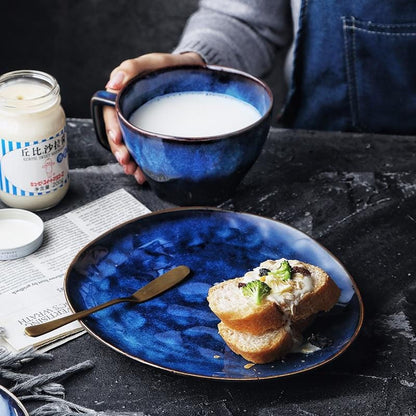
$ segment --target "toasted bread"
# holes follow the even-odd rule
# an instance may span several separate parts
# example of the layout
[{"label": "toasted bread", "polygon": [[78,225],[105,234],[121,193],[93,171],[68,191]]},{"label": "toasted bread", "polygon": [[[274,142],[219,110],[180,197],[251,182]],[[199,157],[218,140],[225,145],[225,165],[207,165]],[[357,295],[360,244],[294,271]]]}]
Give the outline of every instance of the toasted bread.
[{"label": "toasted bread", "polygon": [[[211,309],[221,321],[218,325],[219,333],[231,350],[237,354],[254,363],[267,363],[283,357],[297,344],[302,337],[301,332],[313,322],[318,312],[330,310],[336,303],[340,295],[340,289],[325,271],[316,266],[295,260],[268,260],[242,277],[231,279],[217,284],[210,288],[207,298]],[[245,285],[249,288],[266,288],[259,297],[259,292],[244,290]],[[286,273],[282,279],[280,272],[283,263],[286,268]],[[251,281],[257,285],[250,285]]]},{"label": "toasted bread", "polygon": [[294,339],[290,330],[284,326],[278,329],[268,331],[261,335],[254,335],[234,330],[225,325],[223,322],[219,322],[218,327],[219,333],[231,350],[235,353],[240,355],[248,361],[258,364],[271,362],[283,357],[291,350],[294,344]]},{"label": "toasted bread", "polygon": [[266,300],[258,305],[251,299],[243,295],[239,286],[240,284],[244,284],[244,278],[235,278],[217,284],[210,288],[207,298],[211,309],[217,316],[222,321],[230,328],[255,335],[260,335],[270,330],[279,328],[284,325],[286,319],[284,314],[275,302]]},{"label": "toasted bread", "polygon": [[[255,335],[260,335],[270,330],[280,328],[288,322],[302,326],[303,322],[308,321],[311,316],[321,311],[326,311],[332,308],[339,298],[340,290],[326,272],[319,267],[293,260],[288,260],[292,270],[293,278],[285,282],[277,281],[271,277],[260,276],[261,269],[274,270],[279,266],[282,260],[269,260],[264,262],[258,267],[248,273],[243,277],[231,279],[217,284],[210,288],[207,298],[211,309],[224,324],[230,328],[239,331]],[[248,282],[257,279],[265,281],[271,288],[270,294],[258,305],[252,298],[244,296],[240,287]]]},{"label": "toasted bread", "polygon": [[319,267],[304,263],[311,274],[311,276],[314,281],[314,286],[312,291],[305,293],[299,301],[293,305],[293,309],[291,312],[291,321],[294,326],[303,322],[319,312],[328,312],[337,302],[341,292],[339,288],[326,272]]}]

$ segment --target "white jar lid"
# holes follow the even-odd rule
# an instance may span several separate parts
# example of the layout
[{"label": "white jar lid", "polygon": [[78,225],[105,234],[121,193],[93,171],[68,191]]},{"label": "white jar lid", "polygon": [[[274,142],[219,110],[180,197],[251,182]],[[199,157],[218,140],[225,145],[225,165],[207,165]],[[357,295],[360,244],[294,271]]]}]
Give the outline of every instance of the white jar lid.
[{"label": "white jar lid", "polygon": [[5,208],[7,209],[0,209],[0,260],[10,260],[29,255],[39,248],[43,240],[44,225],[42,219],[37,215],[29,211],[21,209]]}]

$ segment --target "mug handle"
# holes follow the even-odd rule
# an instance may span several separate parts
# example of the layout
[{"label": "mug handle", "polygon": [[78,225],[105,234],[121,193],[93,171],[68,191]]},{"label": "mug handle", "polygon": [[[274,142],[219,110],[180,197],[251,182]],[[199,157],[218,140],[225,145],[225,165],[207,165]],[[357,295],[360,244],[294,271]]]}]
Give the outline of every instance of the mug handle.
[{"label": "mug handle", "polygon": [[104,90],[100,90],[95,93],[92,97],[90,102],[91,112],[92,117],[97,138],[98,142],[105,148],[110,151],[110,148],[106,132],[103,114],[102,107],[106,105],[108,106],[115,107],[116,100],[117,94],[109,92]]}]

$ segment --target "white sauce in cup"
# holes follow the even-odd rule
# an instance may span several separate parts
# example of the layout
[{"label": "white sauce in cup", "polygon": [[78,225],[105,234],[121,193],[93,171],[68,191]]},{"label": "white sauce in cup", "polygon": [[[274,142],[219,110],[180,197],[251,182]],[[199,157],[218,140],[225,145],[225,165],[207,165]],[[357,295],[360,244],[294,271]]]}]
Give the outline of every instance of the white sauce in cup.
[{"label": "white sauce in cup", "polygon": [[129,119],[130,123],[137,127],[152,133],[185,138],[193,138],[208,137],[227,134],[243,129],[253,124],[262,117],[259,111],[252,105],[229,95],[200,91],[193,92],[173,93],[157,97],[147,102],[134,111]]}]

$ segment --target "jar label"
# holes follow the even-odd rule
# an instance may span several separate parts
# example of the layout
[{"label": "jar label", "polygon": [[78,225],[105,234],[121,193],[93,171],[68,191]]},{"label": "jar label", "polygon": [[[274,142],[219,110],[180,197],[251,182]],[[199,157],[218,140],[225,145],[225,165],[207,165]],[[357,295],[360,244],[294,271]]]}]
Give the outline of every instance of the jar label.
[{"label": "jar label", "polygon": [[63,186],[68,182],[68,162],[66,132],[64,128],[53,136],[46,139],[28,142],[29,141],[12,141],[5,139],[0,139],[0,190],[12,195],[23,196],[35,196],[47,194],[57,190]]}]

